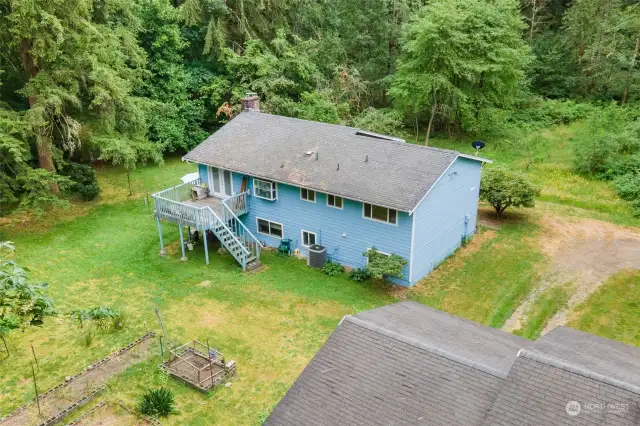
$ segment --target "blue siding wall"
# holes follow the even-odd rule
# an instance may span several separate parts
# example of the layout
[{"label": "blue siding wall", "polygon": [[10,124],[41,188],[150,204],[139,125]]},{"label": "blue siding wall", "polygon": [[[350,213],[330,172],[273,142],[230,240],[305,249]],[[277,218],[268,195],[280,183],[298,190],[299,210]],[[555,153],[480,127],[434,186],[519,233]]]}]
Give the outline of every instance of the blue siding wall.
[{"label": "blue siding wall", "polygon": [[412,260],[413,264],[410,280],[412,284],[416,283],[459,247],[464,235],[470,235],[475,233],[478,204],[481,167],[480,162],[459,157],[449,168],[414,212],[414,228]]},{"label": "blue siding wall", "polygon": [[[316,233],[318,243],[327,247],[327,254],[332,260],[351,267],[363,267],[366,263],[366,258],[361,255],[370,247],[375,246],[379,251],[397,254],[409,260],[410,256],[412,219],[407,213],[398,212],[398,226],[373,221],[363,218],[362,203],[345,199],[343,211],[326,205],[326,193],[316,193],[316,202],[312,203],[300,199],[300,188],[278,183],[278,200],[271,201],[249,196],[249,213],[242,217],[243,222],[259,240],[270,246],[275,247],[279,245],[280,240],[257,232],[257,217],[283,224],[284,238],[292,239],[292,248],[299,248],[304,255],[308,252],[301,247],[301,229]],[[243,175],[233,173],[234,189],[239,192]],[[407,266],[403,272],[404,280],[397,280],[398,284],[408,285],[409,267]],[[253,191],[253,179],[248,177],[248,187]]]}]

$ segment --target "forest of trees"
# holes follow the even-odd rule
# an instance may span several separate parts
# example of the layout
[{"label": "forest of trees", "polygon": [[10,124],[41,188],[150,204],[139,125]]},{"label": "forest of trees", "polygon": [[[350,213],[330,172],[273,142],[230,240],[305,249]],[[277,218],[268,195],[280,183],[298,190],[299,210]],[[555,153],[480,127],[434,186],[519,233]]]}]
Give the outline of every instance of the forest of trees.
[{"label": "forest of trees", "polygon": [[[164,153],[187,151],[238,112],[238,100],[247,92],[259,93],[266,112],[334,123],[341,123],[384,133],[409,132],[427,144],[431,133],[500,137],[524,122],[586,118],[593,106],[623,110],[624,124],[611,132],[639,135],[640,95],[640,4],[629,0],[243,0],[0,0],[0,205],[30,209],[60,202],[58,195],[82,187],[79,177],[92,174],[78,165],[101,161],[124,165],[127,171],[144,162],[161,163]],[[637,157],[630,167],[631,184],[640,187],[640,147],[617,146],[596,158],[588,152],[582,165],[585,172],[610,174],[611,167],[602,156],[631,153]],[[98,191],[87,190],[82,195],[91,198]]]}]

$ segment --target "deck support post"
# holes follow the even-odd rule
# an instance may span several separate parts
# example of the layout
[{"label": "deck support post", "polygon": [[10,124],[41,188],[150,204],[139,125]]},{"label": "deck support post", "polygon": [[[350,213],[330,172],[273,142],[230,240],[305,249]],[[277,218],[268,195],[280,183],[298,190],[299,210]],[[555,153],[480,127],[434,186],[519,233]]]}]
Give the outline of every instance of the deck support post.
[{"label": "deck support post", "polygon": [[208,248],[207,233],[206,229],[204,230],[203,231],[203,239],[204,243],[205,259],[206,265],[209,265],[209,257]]},{"label": "deck support post", "polygon": [[182,224],[180,224],[178,225],[179,229],[179,233],[181,246],[181,252],[182,254],[181,261],[186,261],[187,259],[185,252],[185,249],[183,231]]},{"label": "deck support post", "polygon": [[163,257],[166,256],[166,251],[164,247],[163,240],[162,229],[160,220],[157,216],[157,223],[159,235],[160,246],[160,250],[159,255]]}]

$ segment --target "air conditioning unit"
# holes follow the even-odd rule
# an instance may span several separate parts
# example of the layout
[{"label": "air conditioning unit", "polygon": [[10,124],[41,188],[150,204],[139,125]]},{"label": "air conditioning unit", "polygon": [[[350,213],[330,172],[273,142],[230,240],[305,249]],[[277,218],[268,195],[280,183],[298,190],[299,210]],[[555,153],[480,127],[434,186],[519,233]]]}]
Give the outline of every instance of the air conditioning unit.
[{"label": "air conditioning unit", "polygon": [[308,251],[309,252],[307,262],[308,266],[316,268],[321,268],[325,265],[326,261],[326,247],[316,244],[312,244],[314,245],[309,246]]}]

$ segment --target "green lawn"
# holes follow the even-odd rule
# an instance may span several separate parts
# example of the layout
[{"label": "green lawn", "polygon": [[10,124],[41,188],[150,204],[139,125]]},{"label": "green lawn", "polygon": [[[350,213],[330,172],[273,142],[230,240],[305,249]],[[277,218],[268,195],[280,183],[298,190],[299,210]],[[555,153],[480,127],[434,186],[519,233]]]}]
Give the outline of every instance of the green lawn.
[{"label": "green lawn", "polygon": [[[571,127],[559,127],[546,136],[556,147],[546,163],[533,165],[529,174],[542,188],[542,200],[533,212],[512,211],[500,229],[482,228],[469,244],[442,264],[422,283],[408,292],[380,285],[353,283],[344,276],[328,278],[301,261],[268,253],[262,258],[266,268],[257,274],[244,274],[229,255],[212,254],[210,266],[205,265],[201,247],[188,254],[188,262],[180,262],[177,227],[166,223],[163,227],[169,258],[160,258],[156,224],[146,198],[148,193],[179,183],[179,177],[195,169],[173,157],[162,167],[151,166],[137,169],[133,174],[134,197],[128,197],[125,174],[118,168],[105,167],[97,170],[103,194],[96,203],[73,203],[69,210],[49,212],[36,220],[16,216],[0,219],[0,239],[16,242],[18,262],[30,268],[34,277],[49,282],[60,316],[49,318],[44,326],[8,336],[13,356],[0,362],[0,416],[33,397],[30,378],[31,342],[40,359],[39,384],[43,391],[146,332],[147,327],[159,331],[152,307],[160,308],[171,341],[208,340],[230,359],[236,359],[239,371],[230,388],[223,388],[206,397],[158,372],[159,354],[137,365],[112,380],[104,398],[133,407],[138,397],[148,388],[167,384],[175,393],[180,413],[167,419],[167,424],[239,424],[259,424],[283,395],[344,315],[409,298],[496,327],[501,327],[536,284],[548,263],[537,241],[542,232],[537,219],[546,213],[590,217],[631,225],[639,225],[624,202],[619,201],[607,183],[585,179],[572,173],[567,145]],[[638,275],[619,276],[586,302],[571,325],[599,334],[638,344],[640,321],[634,304],[640,304]],[[127,327],[122,331],[97,334],[89,348],[84,344],[84,334],[65,315],[70,309],[91,307],[104,304],[124,311]],[[559,305],[559,295],[551,294],[535,303],[524,331],[529,338],[536,335]],[[522,167],[515,155],[489,145],[484,155],[517,168]],[[434,139],[433,144],[473,153],[467,142]]]},{"label": "green lawn", "polygon": [[469,245],[444,262],[418,286],[408,292],[409,297],[425,304],[495,327],[501,327],[536,283],[539,270],[545,263],[544,257],[533,243],[539,228],[535,225],[527,222],[525,217],[504,225],[498,230],[483,229],[471,241]]},{"label": "green lawn", "polygon": [[[51,283],[50,294],[61,314],[57,317],[48,319],[44,327],[11,334],[8,340],[13,357],[0,362],[0,416],[34,396],[29,378],[31,356],[29,343],[33,343],[40,360],[39,384],[43,391],[145,332],[146,326],[159,330],[153,311],[154,304],[160,308],[170,339],[177,341],[208,340],[229,358],[237,360],[238,374],[230,388],[222,388],[209,398],[171,380],[167,384],[176,393],[180,414],[170,418],[168,424],[230,424],[253,424],[278,401],[344,315],[390,303],[394,298],[383,288],[352,283],[345,276],[329,278],[298,260],[283,258],[268,253],[264,256],[265,272],[245,275],[230,255],[211,255],[211,265],[205,265],[202,249],[190,253],[188,262],[179,261],[177,227],[165,223],[163,231],[170,257],[160,259],[156,224],[144,200],[145,192],[174,184],[179,177],[193,168],[171,159],[165,168],[150,167],[139,170],[134,174],[137,197],[126,197],[123,175],[119,170],[107,169],[99,173],[104,192],[100,203],[75,207],[66,212],[67,218],[52,225],[53,217],[44,217],[41,223],[32,227],[23,222],[2,227],[0,238],[13,240],[18,248],[17,261],[31,268],[33,276]],[[73,308],[85,308],[105,304],[125,312],[127,327],[123,331],[98,334],[88,349],[83,342],[84,332],[76,328],[64,314]],[[167,382],[166,377],[156,369],[160,358],[156,356],[136,366],[112,382],[106,397],[132,405],[144,390]]]},{"label": "green lawn", "polygon": [[566,308],[569,297],[569,290],[566,286],[549,288],[539,294],[526,313],[526,321],[522,328],[513,332],[523,337],[534,340],[538,338],[550,319],[558,312],[562,309]]},{"label": "green lawn", "polygon": [[597,291],[593,294],[581,305],[576,308],[570,320],[570,326],[584,331],[630,344],[640,346],[640,271],[626,271],[612,277]]}]

